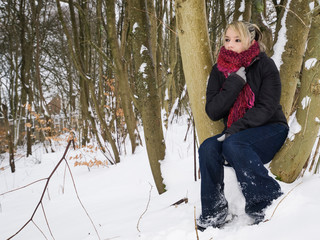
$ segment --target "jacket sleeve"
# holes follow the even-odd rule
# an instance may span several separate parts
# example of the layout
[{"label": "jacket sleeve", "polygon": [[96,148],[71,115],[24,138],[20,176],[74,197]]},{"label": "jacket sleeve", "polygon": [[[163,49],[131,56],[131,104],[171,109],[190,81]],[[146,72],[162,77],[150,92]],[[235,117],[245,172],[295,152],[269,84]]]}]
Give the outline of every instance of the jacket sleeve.
[{"label": "jacket sleeve", "polygon": [[[255,77],[260,77],[261,84],[257,94],[255,95],[256,99],[255,100],[254,107],[248,110],[242,118],[232,124],[226,131],[226,133],[233,134],[240,131],[248,128],[257,127],[266,124],[272,117],[280,106],[281,84],[279,72],[276,66],[271,58],[267,58],[258,68],[259,74],[252,75]],[[253,81],[257,81],[254,78]],[[247,78],[248,80],[248,73]]]},{"label": "jacket sleeve", "polygon": [[231,107],[245,84],[244,80],[236,74],[230,74],[226,79],[223,74],[218,70],[217,65],[214,65],[209,78],[207,86],[206,97],[206,105],[205,109],[207,114],[211,120],[216,121],[227,116]]}]

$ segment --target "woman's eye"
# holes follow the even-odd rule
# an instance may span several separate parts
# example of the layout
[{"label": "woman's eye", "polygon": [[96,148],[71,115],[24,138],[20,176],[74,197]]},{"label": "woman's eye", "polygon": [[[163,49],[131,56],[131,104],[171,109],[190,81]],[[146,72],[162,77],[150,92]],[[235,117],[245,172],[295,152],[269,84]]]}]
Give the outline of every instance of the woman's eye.
[{"label": "woman's eye", "polygon": [[236,39],[235,42],[241,42],[241,40],[240,39]]},{"label": "woman's eye", "polygon": [[230,42],[230,39],[225,39],[225,42]]}]

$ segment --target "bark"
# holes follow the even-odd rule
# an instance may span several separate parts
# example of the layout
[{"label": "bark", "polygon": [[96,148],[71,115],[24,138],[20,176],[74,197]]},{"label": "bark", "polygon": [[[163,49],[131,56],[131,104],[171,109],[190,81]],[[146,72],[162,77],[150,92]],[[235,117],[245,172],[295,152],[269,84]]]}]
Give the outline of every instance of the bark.
[{"label": "bark", "polygon": [[[21,61],[20,74],[21,83],[22,87],[21,94],[21,108],[22,115],[26,117],[27,121],[27,125],[31,125],[30,118],[30,111],[25,111],[25,106],[30,104],[31,107],[33,100],[33,95],[31,81],[31,67],[33,60],[33,40],[34,38],[33,33],[28,27],[28,20],[26,15],[26,4],[25,0],[20,0],[19,6],[20,34]],[[27,126],[26,131],[27,147],[27,151],[26,156],[32,155],[32,149],[31,128]]]},{"label": "bark", "polygon": [[154,9],[148,5],[145,0],[135,0],[129,3],[129,9],[131,9],[132,22],[131,26],[134,28],[131,30],[133,55],[135,67],[134,75],[136,80],[136,89],[139,103],[138,108],[142,116],[146,146],[150,165],[153,176],[157,189],[160,194],[164,192],[165,188],[161,174],[160,161],[164,159],[165,153],[165,146],[162,128],[160,101],[158,94],[157,83],[154,59],[152,55],[152,47],[151,40],[149,37],[151,32],[149,14],[149,8]]},{"label": "bark", "polygon": [[[310,22],[310,15],[306,13],[310,12],[309,5],[310,1],[306,1],[292,0],[289,5],[287,10],[287,14],[284,14],[284,17],[286,17],[285,21],[286,35],[287,42],[285,44],[284,51],[282,52],[281,61],[278,65],[282,63],[280,70],[280,75],[282,82],[282,86],[281,103],[286,117],[288,118],[291,113],[298,82],[299,82],[301,67],[305,50],[306,43],[309,30]],[[282,51],[278,49],[274,49],[276,54],[278,53],[275,51]],[[278,41],[282,41],[284,39],[278,39]]]},{"label": "bark", "polygon": [[265,11],[266,7],[262,2],[257,1],[253,4],[252,9],[252,22],[258,25],[263,35],[263,37],[262,41],[266,48],[265,53],[266,51],[267,55],[271,56],[273,44],[273,40],[272,31],[264,22],[265,22],[263,18],[262,17],[262,13]]},{"label": "bark", "polygon": [[[286,8],[283,6],[286,6],[287,2],[287,0],[281,0],[279,4],[277,4],[277,0],[273,0],[273,4],[276,11],[276,20],[277,18],[276,24],[276,28],[274,34],[274,41],[272,42],[276,43],[278,41],[278,37],[280,30],[282,26],[282,19],[284,15],[285,11],[286,13]],[[270,51],[270,55],[271,57],[274,53],[274,46]]]},{"label": "bark", "polygon": [[222,29],[225,29],[227,25],[227,21],[225,13],[225,3],[224,5],[225,1],[223,0],[219,0],[220,12],[221,19]]},{"label": "bark", "polygon": [[154,36],[156,36],[156,41],[154,41],[156,52],[154,53],[155,57],[155,61],[157,80],[157,86],[159,93],[161,104],[162,107],[164,105],[165,89],[165,84],[162,83],[165,81],[164,76],[164,67],[163,54],[165,53],[164,48],[165,50],[163,35],[164,31],[163,30],[163,17],[165,10],[164,12],[163,0],[161,0],[156,2],[156,16],[150,17],[155,19],[155,21],[151,23],[152,24],[154,30],[153,31]]},{"label": "bark", "polygon": [[[127,64],[124,59],[126,45],[125,47],[124,44],[119,45],[118,41],[118,37],[116,33],[115,12],[115,0],[106,0],[107,6],[107,24],[108,38],[111,48],[115,73],[117,79],[119,83],[119,93],[121,100],[121,105],[123,110],[128,132],[131,144],[133,154],[138,144],[137,137],[135,134],[135,130],[137,129],[136,123],[136,119],[133,111],[131,94],[127,94],[131,91],[128,80],[129,79],[128,74]],[[125,23],[123,31],[123,35],[120,41],[126,42],[126,36],[128,28],[127,20],[125,18]],[[126,18],[129,16],[124,16]]]},{"label": "bark", "polygon": [[249,22],[250,22],[252,10],[252,1],[248,0],[245,0],[245,10],[243,14],[243,20]]},{"label": "bark", "polygon": [[204,0],[185,1],[177,0],[176,6],[179,40],[184,71],[191,107],[195,122],[198,137],[200,144],[207,138],[217,134],[222,131],[223,127],[222,122],[214,122],[209,119],[205,111],[206,91],[207,80],[209,76],[213,64],[208,34],[206,14],[205,13],[205,4]]},{"label": "bark", "polygon": [[14,152],[14,148],[13,133],[13,122],[11,127],[10,125],[9,122],[8,112],[8,108],[6,105],[2,104],[0,106],[2,106],[1,112],[3,113],[4,117],[4,122],[6,133],[6,137],[8,142],[9,150],[9,162],[12,174],[13,173],[15,172]]},{"label": "bark", "polygon": [[308,43],[302,71],[301,88],[299,95],[297,111],[296,115],[298,123],[301,125],[301,131],[295,135],[294,141],[287,141],[281,152],[278,153],[271,164],[271,171],[283,181],[288,182],[293,182],[299,175],[308,159],[311,152],[318,133],[320,116],[319,112],[320,106],[320,85],[319,81],[320,75],[320,50],[319,46],[320,32],[320,15],[319,13],[313,17],[310,32],[308,38]]},{"label": "bark", "polygon": [[[168,42],[167,48],[169,49],[168,53],[168,57],[167,61],[169,66],[170,72],[169,70],[167,71],[166,80],[166,90],[167,92],[165,100],[164,98],[164,103],[163,105],[166,111],[167,117],[169,116],[173,103],[179,96],[179,90],[177,85],[178,79],[178,77],[176,73],[177,72],[178,60],[178,40],[176,32],[175,33],[176,27],[176,19],[173,15],[173,10],[172,5],[168,14],[169,16],[170,27],[171,31],[168,32],[168,38],[167,42]],[[169,122],[166,122],[166,127],[168,126],[167,123]]]},{"label": "bark", "polygon": [[240,9],[242,0],[236,0],[235,3],[235,11],[233,17],[234,21],[239,20],[240,16],[241,16],[242,12],[240,12],[239,7]]}]

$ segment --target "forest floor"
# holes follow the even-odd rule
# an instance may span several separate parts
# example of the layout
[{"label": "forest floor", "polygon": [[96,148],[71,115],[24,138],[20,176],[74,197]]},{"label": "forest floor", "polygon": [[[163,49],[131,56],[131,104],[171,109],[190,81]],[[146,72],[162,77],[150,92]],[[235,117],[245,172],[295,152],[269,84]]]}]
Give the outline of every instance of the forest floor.
[{"label": "forest floor", "polygon": [[[319,217],[320,213],[320,176],[307,173],[292,184],[280,183],[284,194],[266,210],[266,222],[251,226],[249,217],[244,212],[244,199],[236,180],[234,172],[231,168],[225,168],[225,194],[228,201],[230,212],[239,216],[234,221],[222,229],[209,228],[203,232],[196,232],[195,227],[195,217],[199,216],[201,210],[200,197],[200,180],[194,181],[194,165],[193,134],[191,130],[187,131],[187,120],[182,118],[172,124],[165,130],[166,156],[161,165],[162,172],[167,191],[163,194],[158,195],[151,173],[145,147],[139,147],[135,154],[122,155],[119,165],[96,166],[104,159],[102,154],[94,148],[69,149],[65,160],[61,162],[49,181],[41,203],[37,208],[48,178],[61,159],[67,145],[65,140],[55,143],[55,153],[45,153],[44,148],[39,145],[34,147],[32,156],[25,158],[23,148],[17,152],[16,171],[13,175],[8,167],[8,155],[2,155],[0,170],[0,240],[7,239],[18,231],[34,215],[29,223],[12,239],[50,239],[83,240],[87,239],[144,240],[230,240],[278,240],[282,239],[299,240],[303,239],[312,240],[320,239]],[[78,163],[91,162],[95,163],[90,169],[87,165],[74,166]],[[175,206],[171,204],[185,198],[189,200]],[[11,191],[31,183],[35,183],[16,191]],[[126,152],[130,152],[129,145]],[[70,173],[66,161],[70,167]]]}]

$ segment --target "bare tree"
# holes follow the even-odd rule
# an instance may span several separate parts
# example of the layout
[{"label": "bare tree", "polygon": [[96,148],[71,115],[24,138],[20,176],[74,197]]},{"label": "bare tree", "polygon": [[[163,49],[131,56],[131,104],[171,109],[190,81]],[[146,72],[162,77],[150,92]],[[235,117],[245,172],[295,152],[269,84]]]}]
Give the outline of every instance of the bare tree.
[{"label": "bare tree", "polygon": [[293,182],[298,177],[306,163],[312,151],[313,146],[315,142],[319,128],[319,122],[320,114],[319,116],[320,102],[320,87],[319,83],[320,71],[319,63],[320,55],[320,50],[318,46],[320,37],[320,14],[319,9],[313,14],[312,22],[308,38],[308,43],[303,63],[301,79],[301,86],[299,91],[299,95],[296,108],[296,115],[298,123],[301,125],[301,130],[295,137],[293,141],[288,140],[283,148],[271,163],[271,168],[272,172],[285,182]]},{"label": "bare tree", "polygon": [[159,161],[163,160],[165,155],[165,144],[163,135],[160,104],[160,99],[158,93],[155,66],[155,59],[153,56],[154,42],[150,40],[151,29],[150,14],[155,14],[150,10],[154,9],[151,1],[146,2],[145,0],[132,0],[128,5],[131,12],[131,29],[132,56],[134,60],[134,73],[137,98],[135,102],[139,111],[141,114],[143,124],[146,146],[150,165],[157,189],[160,194],[164,192],[165,188],[161,174],[160,163]]}]

